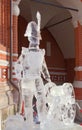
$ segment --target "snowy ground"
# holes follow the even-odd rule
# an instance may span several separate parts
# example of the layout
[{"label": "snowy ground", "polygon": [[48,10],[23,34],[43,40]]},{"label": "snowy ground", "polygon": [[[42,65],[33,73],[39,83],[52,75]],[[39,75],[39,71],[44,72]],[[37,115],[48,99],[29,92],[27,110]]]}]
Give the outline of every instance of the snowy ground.
[{"label": "snowy ground", "polygon": [[[56,128],[54,125],[54,130],[82,130],[82,126],[78,125],[79,124],[74,124],[73,126],[65,128],[57,129]],[[53,130],[51,129],[46,128],[44,129],[40,129],[40,125],[38,124],[36,124],[34,130]]]},{"label": "snowy ground", "polygon": [[40,130],[40,125],[39,124],[35,124],[34,130]]}]

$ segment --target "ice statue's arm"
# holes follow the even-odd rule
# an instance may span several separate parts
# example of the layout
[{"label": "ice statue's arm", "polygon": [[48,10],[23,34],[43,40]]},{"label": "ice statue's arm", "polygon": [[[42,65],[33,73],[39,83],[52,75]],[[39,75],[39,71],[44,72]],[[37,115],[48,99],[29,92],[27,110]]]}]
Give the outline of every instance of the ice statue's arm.
[{"label": "ice statue's arm", "polygon": [[51,82],[50,76],[47,66],[45,59],[45,57],[43,62],[42,69],[42,73],[43,77],[46,81]]},{"label": "ice statue's arm", "polygon": [[[17,79],[22,79],[23,77],[24,66],[25,66],[24,60],[27,53],[28,49],[24,47],[22,47],[21,55],[19,57],[16,63],[15,67],[15,71]],[[27,67],[28,67],[28,66],[27,65]]]},{"label": "ice statue's arm", "polygon": [[15,73],[17,80],[21,80],[23,75],[23,63],[27,49],[24,47],[22,47],[21,55],[19,57],[16,63],[15,64]]},{"label": "ice statue's arm", "polygon": [[22,77],[21,76],[22,70],[23,72],[22,61],[22,56],[21,54],[16,62],[14,67],[15,71],[15,75],[17,79],[17,80],[21,80]]}]

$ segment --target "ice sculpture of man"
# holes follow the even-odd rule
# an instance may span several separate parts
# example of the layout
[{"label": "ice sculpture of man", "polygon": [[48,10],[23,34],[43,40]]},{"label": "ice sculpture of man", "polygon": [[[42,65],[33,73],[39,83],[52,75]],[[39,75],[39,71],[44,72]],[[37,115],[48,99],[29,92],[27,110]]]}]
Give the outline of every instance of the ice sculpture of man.
[{"label": "ice sculpture of man", "polygon": [[[28,48],[22,47],[22,52],[18,60],[17,61],[16,73],[18,79],[19,78],[22,90],[22,100],[20,101],[23,101],[25,106],[24,107],[25,111],[25,115],[26,119],[27,120],[29,125],[32,126],[33,118],[32,102],[33,96],[35,93],[37,100],[37,107],[40,123],[41,127],[44,123],[46,112],[45,97],[44,90],[44,86],[43,81],[41,77],[42,76],[46,81],[50,82],[50,77],[46,64],[44,56],[45,56],[45,51],[44,49],[40,49],[39,46],[41,38],[40,29],[40,23],[41,17],[39,12],[37,12],[37,17],[38,23],[31,21],[28,25],[26,29],[26,31],[24,35],[26,37],[28,37],[29,45],[29,47]],[[31,126],[30,128],[32,129]]]}]

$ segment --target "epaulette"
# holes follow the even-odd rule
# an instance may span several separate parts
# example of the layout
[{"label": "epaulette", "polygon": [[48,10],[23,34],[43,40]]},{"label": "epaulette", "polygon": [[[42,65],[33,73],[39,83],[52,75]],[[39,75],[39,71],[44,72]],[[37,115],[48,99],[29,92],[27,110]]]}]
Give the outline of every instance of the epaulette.
[{"label": "epaulette", "polygon": [[40,49],[44,55],[45,55],[45,49]]}]

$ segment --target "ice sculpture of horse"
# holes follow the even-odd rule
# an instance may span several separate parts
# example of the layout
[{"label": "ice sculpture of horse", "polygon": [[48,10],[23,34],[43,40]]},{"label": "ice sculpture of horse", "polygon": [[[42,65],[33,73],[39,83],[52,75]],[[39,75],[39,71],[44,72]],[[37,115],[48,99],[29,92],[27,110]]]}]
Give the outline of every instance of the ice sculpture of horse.
[{"label": "ice sculpture of horse", "polygon": [[49,110],[48,109],[47,120],[47,125],[48,123],[53,124],[51,123],[52,121],[54,125],[59,128],[60,127],[61,129],[61,125],[64,126],[62,125],[67,125],[65,126],[72,124],[73,124],[75,118],[76,112],[76,105],[74,92],[73,87],[71,83],[65,83],[62,85],[58,85],[58,87],[55,83],[51,82],[52,83],[47,83],[45,86],[45,92],[47,92],[46,95],[46,100],[48,104]]}]

